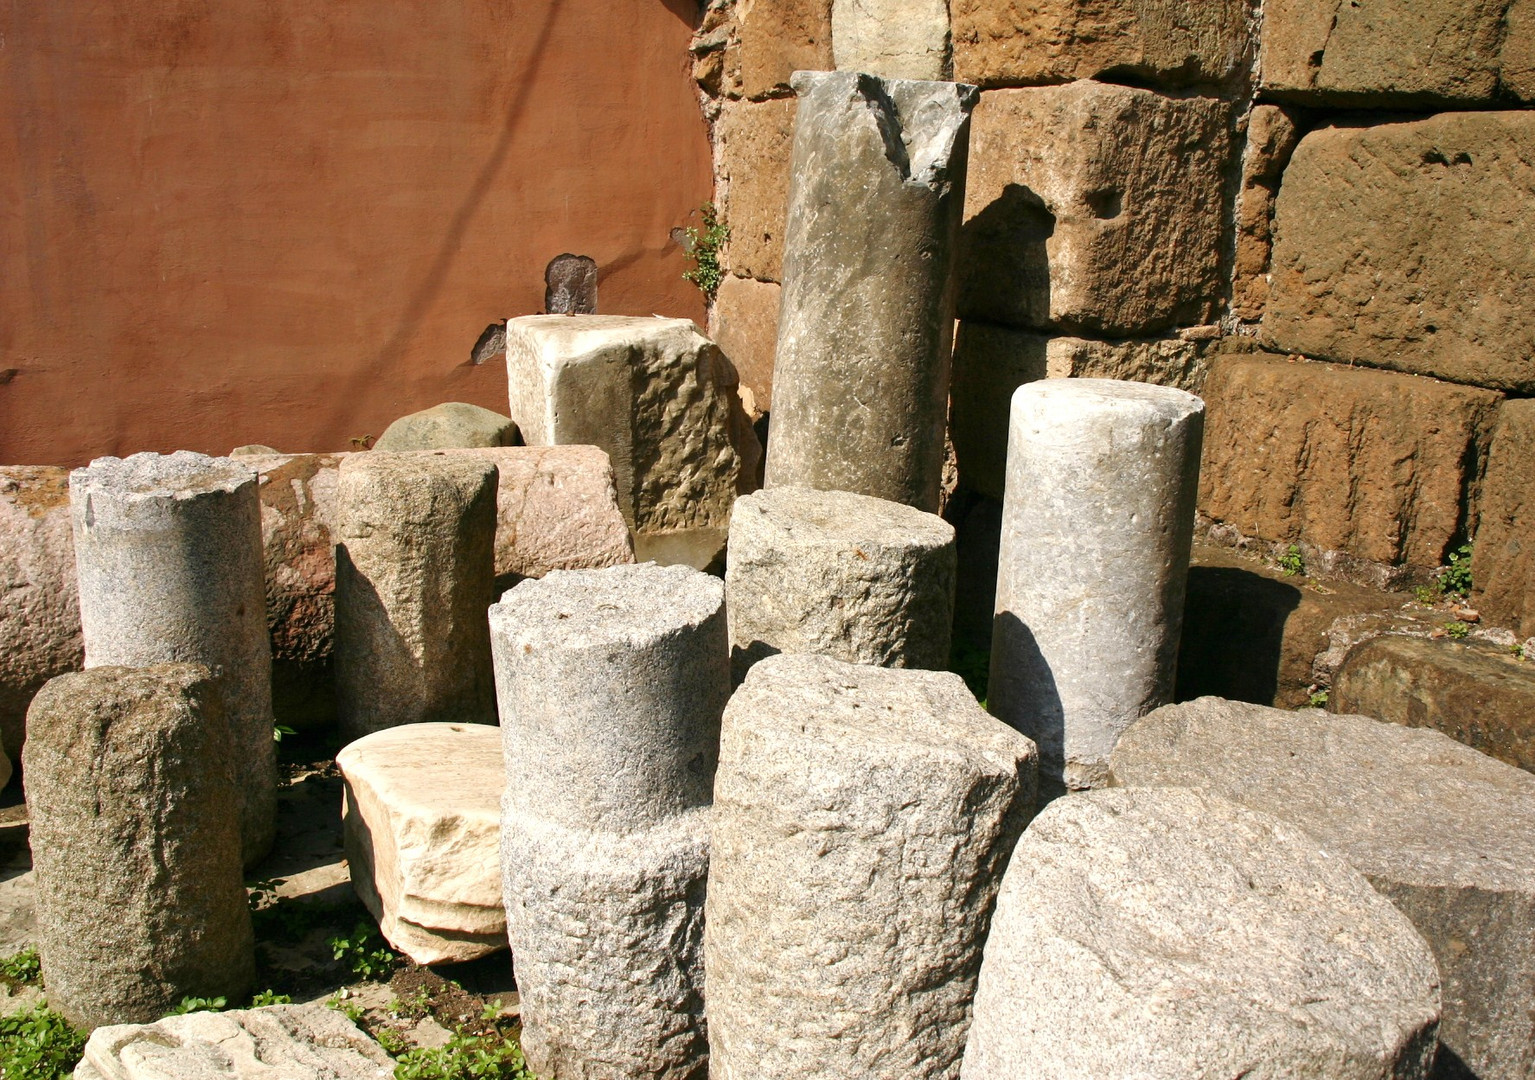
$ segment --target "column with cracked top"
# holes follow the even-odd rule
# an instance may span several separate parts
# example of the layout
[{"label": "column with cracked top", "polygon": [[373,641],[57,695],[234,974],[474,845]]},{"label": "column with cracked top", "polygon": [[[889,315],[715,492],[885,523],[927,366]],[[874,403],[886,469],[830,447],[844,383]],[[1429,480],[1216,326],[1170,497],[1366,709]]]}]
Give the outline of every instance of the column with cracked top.
[{"label": "column with cracked top", "polygon": [[890,79],[853,72],[795,72],[791,83],[799,94],[774,382],[773,430],[766,462],[766,486],[790,485],[857,492],[937,512],[943,460],[953,318],[950,271],[963,205],[971,109],[980,96],[975,87],[953,83]]},{"label": "column with cracked top", "polygon": [[1015,392],[1012,403],[988,697],[991,712],[1039,743],[1042,796],[1106,784],[1110,756],[1120,735],[1135,720],[1172,699],[1196,502],[1204,410],[1202,399],[1181,390],[1147,384],[1095,379],[1055,379],[1026,384]]},{"label": "column with cracked top", "polygon": [[518,584],[490,613],[507,776],[501,828],[503,892],[523,1011],[523,1045],[530,1067],[547,1080],[702,1080],[707,1068],[702,971],[703,900],[709,860],[709,817],[722,714],[730,689],[724,590],[718,579],[689,568],[645,564],[588,571],[559,571]]},{"label": "column with cracked top", "polygon": [[271,697],[271,656],[266,614],[260,501],[256,471],[233,460],[182,451],[167,455],[139,453],[124,459],[104,457],[70,473],[69,489],[86,667],[117,666],[139,667],[170,662],[205,664],[220,680],[231,741],[236,786],[240,789],[242,851],[247,867],[262,858],[271,847],[275,829],[276,775]]}]

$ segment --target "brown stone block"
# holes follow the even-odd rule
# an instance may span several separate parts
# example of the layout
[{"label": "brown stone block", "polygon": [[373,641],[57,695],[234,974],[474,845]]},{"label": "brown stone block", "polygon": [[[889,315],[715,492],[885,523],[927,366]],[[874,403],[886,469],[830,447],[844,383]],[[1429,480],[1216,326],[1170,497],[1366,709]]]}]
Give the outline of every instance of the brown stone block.
[{"label": "brown stone block", "polygon": [[716,128],[720,181],[726,185],[725,216],[732,233],[724,259],[734,274],[772,281],[781,281],[784,232],[787,214],[793,127],[797,101],[790,99],[755,102],[728,102],[723,109]]},{"label": "brown stone block", "polygon": [[1249,0],[1107,0],[954,0],[951,5],[955,79],[987,87],[1054,83],[1109,74],[1134,77],[1160,85],[1174,86],[1219,82],[1231,77],[1249,48]]},{"label": "brown stone block", "polygon": [[1148,335],[1170,326],[1210,322],[1221,294],[1224,172],[1231,148],[1229,104],[1206,98],[1174,99],[1142,89],[1079,81],[1066,86],[991,91],[983,94],[973,116],[969,176],[959,267],[959,313],[963,317],[1016,326],[1051,327],[1112,337]]},{"label": "brown stone block", "polygon": [[1472,565],[1476,605],[1489,623],[1514,629],[1522,637],[1535,636],[1535,401],[1508,401],[1501,410],[1491,444],[1486,475],[1482,487]]},{"label": "brown stone block", "polygon": [[1445,113],[1414,122],[1323,128],[1304,137],[1285,171],[1276,206],[1270,297],[1264,319],[1264,336],[1279,350],[1439,377],[1462,383],[1523,392],[1535,391],[1535,248],[1529,241],[1529,211],[1535,196],[1535,112]]},{"label": "brown stone block", "polygon": [[741,92],[750,99],[790,94],[789,77],[795,70],[830,70],[832,66],[831,0],[750,0],[736,6]]},{"label": "brown stone block", "polygon": [[1203,392],[1209,407],[1201,478],[1200,509],[1208,517],[1265,540],[1306,543],[1384,564],[1436,568],[1469,521],[1467,504],[1501,399],[1497,393],[1407,376],[1257,355],[1221,357],[1212,368]]},{"label": "brown stone block", "polygon": [[721,284],[714,302],[711,336],[736,369],[742,387],[752,394],[752,405],[757,413],[771,411],[773,372],[781,287],[776,283],[727,275]]},{"label": "brown stone block", "polygon": [[1272,215],[1281,175],[1299,140],[1300,131],[1290,114],[1278,106],[1258,104],[1249,115],[1240,189],[1236,209],[1237,232],[1235,253],[1232,310],[1240,319],[1256,320],[1262,317],[1268,294],[1268,276],[1272,238]]}]

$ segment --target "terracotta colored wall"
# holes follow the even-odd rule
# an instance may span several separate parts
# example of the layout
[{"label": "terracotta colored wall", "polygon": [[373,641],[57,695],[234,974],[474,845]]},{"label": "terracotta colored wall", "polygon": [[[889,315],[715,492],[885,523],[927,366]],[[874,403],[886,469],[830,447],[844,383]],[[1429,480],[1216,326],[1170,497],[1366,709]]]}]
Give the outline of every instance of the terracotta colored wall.
[{"label": "terracotta colored wall", "polygon": [[348,437],[379,433],[397,415],[450,399],[506,410],[503,363],[468,364],[473,343],[491,320],[541,309],[544,264],[562,250],[592,255],[601,264],[601,311],[703,317],[702,305],[668,232],[711,194],[710,150],[686,66],[694,0],[431,0],[51,0],[0,7],[0,372],[0,463],[78,463],[98,454],[188,448],[217,453],[253,441],[288,451],[348,449]]}]

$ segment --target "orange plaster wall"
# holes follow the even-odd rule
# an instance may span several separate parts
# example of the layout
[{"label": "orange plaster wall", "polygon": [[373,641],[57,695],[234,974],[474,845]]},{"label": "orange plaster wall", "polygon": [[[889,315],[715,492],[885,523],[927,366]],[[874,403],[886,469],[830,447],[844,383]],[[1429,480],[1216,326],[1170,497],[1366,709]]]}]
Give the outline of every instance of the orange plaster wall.
[{"label": "orange plaster wall", "polygon": [[185,448],[217,453],[254,441],[289,451],[348,449],[350,437],[379,433],[398,415],[453,399],[506,411],[504,364],[468,364],[474,341],[493,319],[541,310],[545,263],[564,250],[594,256],[601,269],[599,304],[604,313],[703,317],[702,303],[669,232],[712,193],[709,144],[688,74],[686,47],[697,9],[690,0],[46,0],[0,7],[0,373],[0,464],[80,463],[100,454]]}]

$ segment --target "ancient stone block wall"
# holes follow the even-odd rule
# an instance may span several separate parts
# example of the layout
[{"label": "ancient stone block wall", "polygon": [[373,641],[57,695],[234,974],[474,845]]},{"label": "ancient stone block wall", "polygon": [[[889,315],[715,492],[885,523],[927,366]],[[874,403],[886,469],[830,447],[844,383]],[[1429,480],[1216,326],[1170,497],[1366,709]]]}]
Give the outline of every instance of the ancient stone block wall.
[{"label": "ancient stone block wall", "polygon": [[1380,582],[1426,577],[1464,542],[1476,543],[1477,600],[1489,618],[1524,635],[1535,633],[1530,442],[1518,399],[1535,390],[1535,0],[1110,0],[950,0],[946,24],[924,0],[713,0],[693,44],[694,72],[713,129],[717,201],[731,232],[711,325],[758,410],[772,410],[772,367],[795,102],[787,81],[794,68],[857,68],[900,77],[958,79],[983,89],[973,120],[965,219],[955,281],[958,315],[950,432],[963,488],[999,499],[1010,391],[1031,378],[1090,376],[1154,381],[1203,393],[1210,407],[1199,509],[1226,534],[1301,546],[1313,565]]}]

